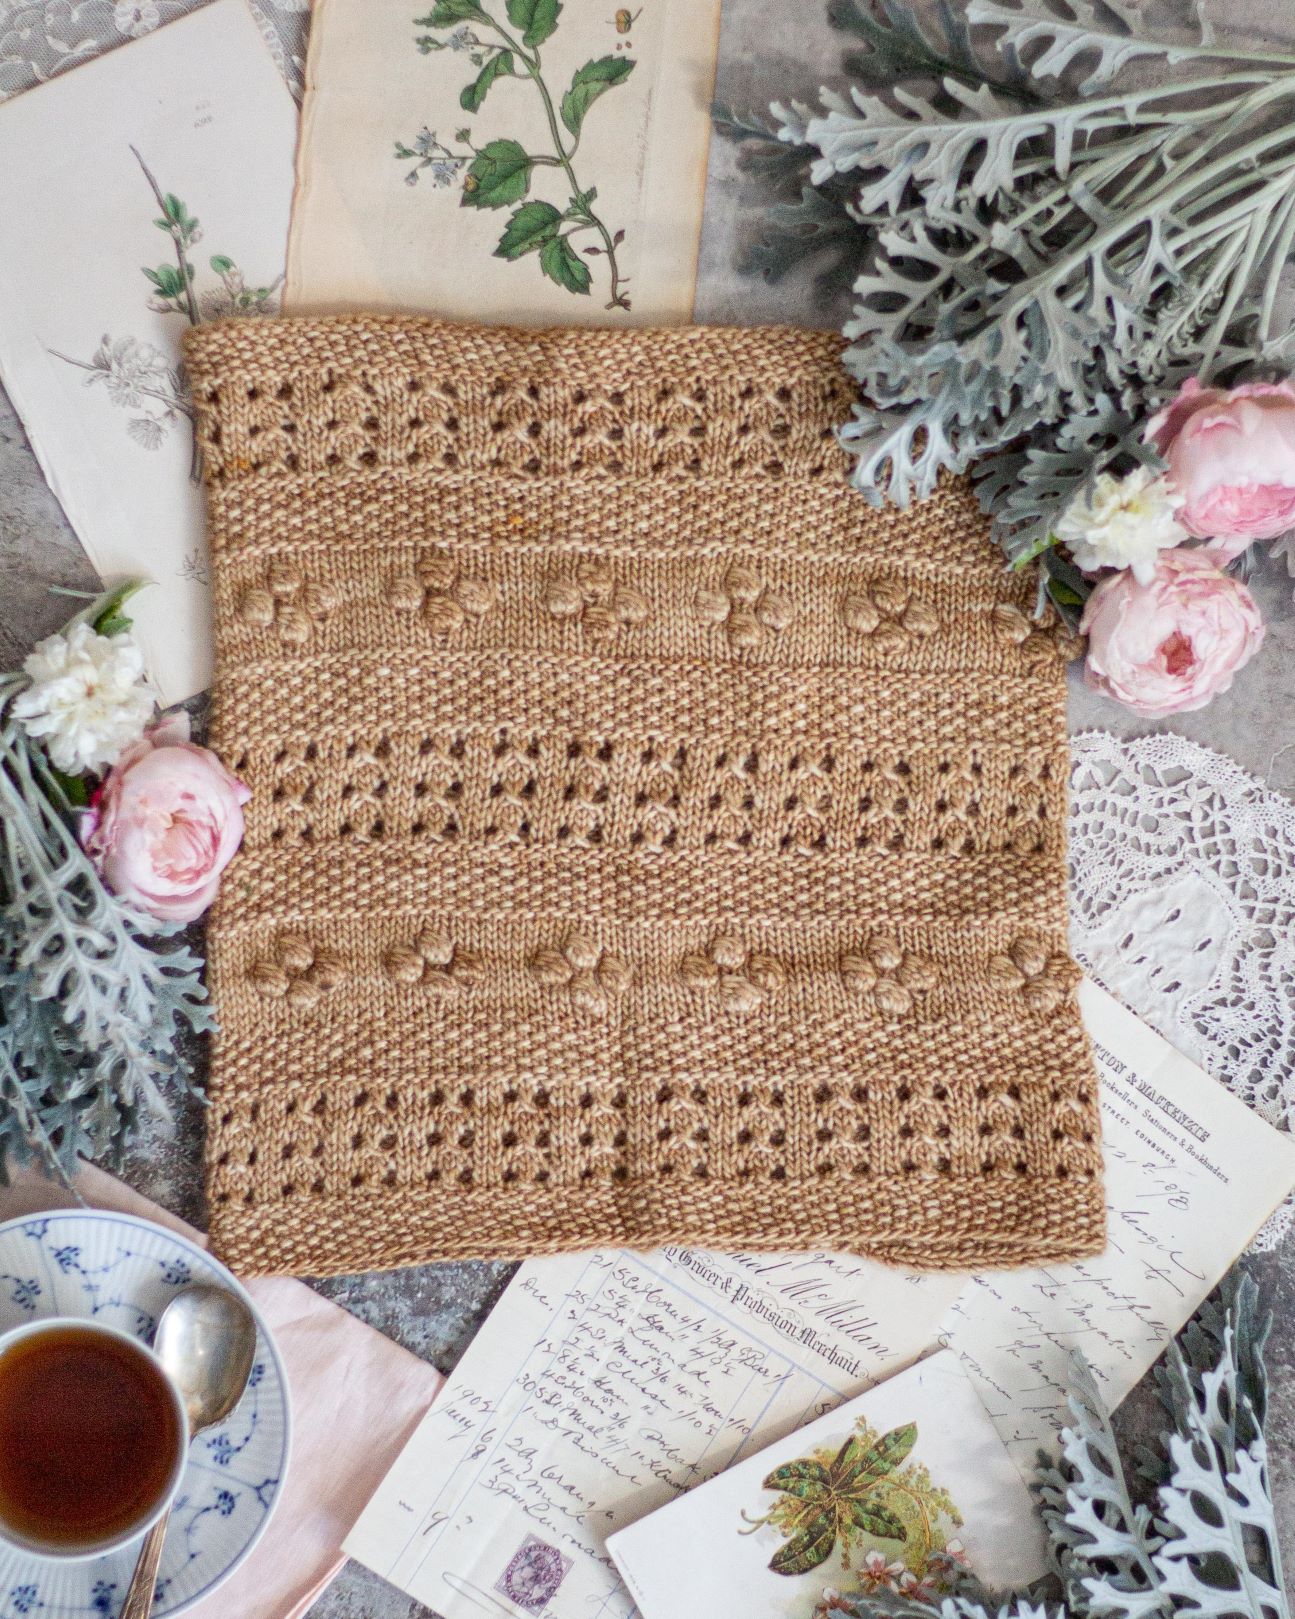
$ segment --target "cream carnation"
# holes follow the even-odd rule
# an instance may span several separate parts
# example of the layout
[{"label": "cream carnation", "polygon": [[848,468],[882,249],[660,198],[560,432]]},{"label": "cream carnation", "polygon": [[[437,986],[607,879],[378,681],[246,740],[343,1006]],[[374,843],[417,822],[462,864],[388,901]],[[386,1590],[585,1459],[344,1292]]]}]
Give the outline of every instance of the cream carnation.
[{"label": "cream carnation", "polygon": [[1150,583],[1159,551],[1179,546],[1189,535],[1176,516],[1184,498],[1162,477],[1141,466],[1120,479],[1108,473],[1099,474],[1092,489],[1080,493],[1070,503],[1055,528],[1056,537],[1068,547],[1076,565],[1085,572],[1129,568],[1140,584]]},{"label": "cream carnation", "polygon": [[22,666],[32,684],[15,699],[12,711],[30,735],[42,742],[56,768],[71,776],[112,766],[125,748],[141,736],[154,710],[155,699],[144,683],[144,664],[141,649],[127,632],[105,637],[83,622],[41,641]]}]

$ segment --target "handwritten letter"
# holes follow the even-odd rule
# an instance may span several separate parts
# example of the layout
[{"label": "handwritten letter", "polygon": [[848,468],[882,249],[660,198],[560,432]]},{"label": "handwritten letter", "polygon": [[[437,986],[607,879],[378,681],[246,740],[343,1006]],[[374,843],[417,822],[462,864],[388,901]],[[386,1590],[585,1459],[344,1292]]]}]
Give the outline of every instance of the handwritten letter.
[{"label": "handwritten letter", "polygon": [[1066,1420],[1067,1363],[1073,1346],[1088,1357],[1111,1409],[1125,1397],[1295,1182],[1295,1147],[1093,983],[1085,980],[1079,993],[1100,1070],[1109,1242],[1101,1257],[1069,1266],[976,1276],[951,1309],[941,1340],[957,1351],[1023,1472],[1031,1476],[1039,1448],[1052,1449]]}]

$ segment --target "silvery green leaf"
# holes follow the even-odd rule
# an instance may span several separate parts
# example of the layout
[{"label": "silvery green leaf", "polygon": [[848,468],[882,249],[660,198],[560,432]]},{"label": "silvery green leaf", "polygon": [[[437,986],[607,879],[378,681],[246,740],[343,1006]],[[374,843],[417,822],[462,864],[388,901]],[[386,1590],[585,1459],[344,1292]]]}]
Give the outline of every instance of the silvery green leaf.
[{"label": "silvery green leaf", "polygon": [[1068,1402],[1073,1421],[1061,1434],[1062,1452],[1059,1466],[1041,1469],[1038,1487],[1053,1562],[1072,1608],[1118,1619],[1171,1619],[1171,1611],[1159,1586],[1153,1555],[1163,1540],[1153,1526],[1150,1509],[1132,1501],[1111,1423],[1092,1372],[1081,1353],[1071,1355]]},{"label": "silvery green leaf", "polygon": [[815,116],[814,110],[806,104],[795,100],[786,103],[779,101],[771,103],[770,112],[776,122],[776,134],[780,141],[797,147],[810,145],[807,134],[807,126]]},{"label": "silvery green leaf", "polygon": [[1168,1537],[1155,1558],[1163,1589],[1177,1612],[1188,1611],[1208,1619],[1241,1613],[1287,1617],[1274,1513],[1268,1486],[1266,1442],[1257,1422],[1250,1444],[1238,1444],[1234,1426],[1249,1402],[1238,1390],[1234,1327],[1227,1326],[1224,1355],[1218,1367],[1201,1374],[1198,1388],[1191,1388],[1180,1354],[1171,1347],[1168,1371],[1170,1382],[1180,1384],[1177,1400],[1179,1431],[1167,1438],[1171,1479],[1159,1490],[1160,1512]]},{"label": "silvery green leaf", "polygon": [[[182,1030],[198,1032],[213,1025],[197,957],[182,944],[164,943],[177,929],[129,908],[104,888],[60,805],[61,793],[42,756],[13,724],[0,725],[0,1088],[27,1120],[21,1138],[70,1172],[78,1154],[115,1160],[137,1118],[145,1112],[167,1116],[166,1087],[188,1088],[188,1069],[177,1038]],[[0,1163],[8,1151],[22,1151],[13,1130],[0,1128]]]},{"label": "silvery green leaf", "polygon": [[943,471],[963,472],[983,447],[977,443],[958,444],[948,436],[944,401],[934,400],[905,411],[881,411],[857,404],[852,419],[839,430],[840,442],[856,459],[851,479],[873,504],[879,504],[884,493],[901,506],[933,492]]},{"label": "silvery green leaf", "polygon": [[933,210],[951,208],[967,192],[978,199],[1013,191],[1021,148],[1028,143],[1047,142],[1057,174],[1067,175],[1077,131],[1083,126],[1089,132],[1123,123],[1128,114],[1117,102],[1103,113],[1078,104],[1056,108],[1022,108],[984,84],[974,89],[950,77],[941,82],[951,106],[946,113],[928,96],[898,85],[891,93],[896,104],[854,88],[849,102],[829,92],[823,96],[827,114],[807,120],[801,138],[823,154],[810,173],[816,184],[833,172],[865,171],[858,202],[866,213],[899,207],[910,184],[920,190]]},{"label": "silvery green leaf", "polygon": [[1064,10],[1051,11],[1048,0],[1036,0],[1036,5],[1049,14],[1039,15],[1039,9],[1023,10],[1002,0],[971,0],[966,13],[969,24],[1003,29],[998,48],[1010,48],[1018,60],[1028,60],[1031,73],[1038,78],[1058,78],[1072,70],[1078,62],[1097,59],[1078,89],[1084,97],[1115,79],[1131,61],[1154,56],[1168,65],[1215,53],[1195,44],[1175,44],[1151,39],[1138,19],[1129,17],[1109,0],[1065,0]]}]

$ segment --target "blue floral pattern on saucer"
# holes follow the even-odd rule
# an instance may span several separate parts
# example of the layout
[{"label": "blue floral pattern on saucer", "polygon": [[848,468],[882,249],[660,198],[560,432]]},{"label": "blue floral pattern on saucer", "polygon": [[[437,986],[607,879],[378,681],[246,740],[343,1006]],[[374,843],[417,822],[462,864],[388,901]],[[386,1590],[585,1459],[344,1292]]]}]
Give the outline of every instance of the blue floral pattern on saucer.
[{"label": "blue floral pattern on saucer", "polygon": [[[248,1296],[225,1268],[186,1239],[134,1216],[70,1209],[0,1224],[0,1333],[30,1321],[56,1316],[94,1318],[149,1340],[163,1309],[179,1291],[196,1282],[213,1282]],[[285,1478],[290,1446],[290,1419],[286,1374],[260,1315],[257,1354],[247,1393],[229,1419],[195,1439],[172,1515],[160,1571],[152,1619],[171,1619],[208,1594],[241,1563],[266,1527]],[[138,1541],[121,1552],[90,1561],[58,1565],[0,1546],[0,1619],[117,1619],[138,1553]]]}]

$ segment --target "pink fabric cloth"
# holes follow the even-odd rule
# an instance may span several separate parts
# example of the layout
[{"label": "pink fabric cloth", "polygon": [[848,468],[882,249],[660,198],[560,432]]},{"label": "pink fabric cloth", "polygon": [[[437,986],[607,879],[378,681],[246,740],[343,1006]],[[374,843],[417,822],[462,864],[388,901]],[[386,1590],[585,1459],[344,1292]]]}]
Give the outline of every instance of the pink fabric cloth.
[{"label": "pink fabric cloth", "polygon": [[[299,1619],[343,1567],[342,1541],[431,1402],[442,1381],[436,1370],[294,1279],[262,1277],[245,1284],[274,1336],[287,1371],[294,1418],[293,1452],[284,1491],[266,1533],[248,1560],[226,1583],[188,1612],[195,1619]],[[206,1247],[204,1235],[93,1166],[83,1166],[76,1185],[86,1204],[151,1219]],[[0,1221],[76,1203],[66,1189],[33,1171],[15,1171],[11,1187],[0,1187]]]}]

